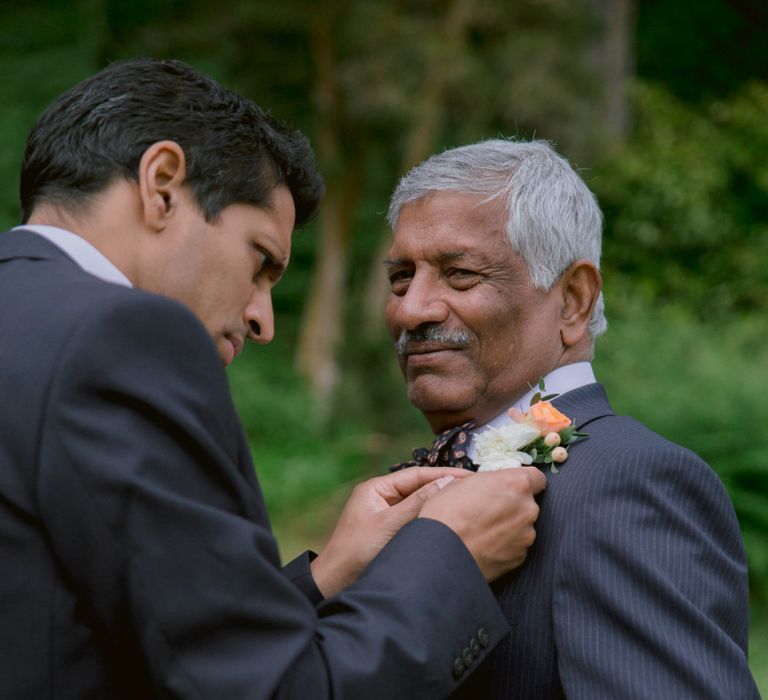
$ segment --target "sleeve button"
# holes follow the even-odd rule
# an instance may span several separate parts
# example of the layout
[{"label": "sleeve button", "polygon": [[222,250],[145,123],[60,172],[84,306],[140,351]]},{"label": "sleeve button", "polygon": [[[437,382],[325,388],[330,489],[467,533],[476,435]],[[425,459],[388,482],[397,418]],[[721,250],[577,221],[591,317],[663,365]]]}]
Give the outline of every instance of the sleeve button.
[{"label": "sleeve button", "polygon": [[459,679],[463,674],[465,670],[465,666],[462,658],[457,657],[454,661],[452,670],[454,679]]},{"label": "sleeve button", "polygon": [[485,648],[489,645],[489,635],[487,630],[484,627],[478,628],[477,635],[476,635],[479,642],[482,647]]},{"label": "sleeve button", "polygon": [[462,652],[462,656],[464,664],[468,667],[473,663],[476,657],[470,648],[466,647]]}]

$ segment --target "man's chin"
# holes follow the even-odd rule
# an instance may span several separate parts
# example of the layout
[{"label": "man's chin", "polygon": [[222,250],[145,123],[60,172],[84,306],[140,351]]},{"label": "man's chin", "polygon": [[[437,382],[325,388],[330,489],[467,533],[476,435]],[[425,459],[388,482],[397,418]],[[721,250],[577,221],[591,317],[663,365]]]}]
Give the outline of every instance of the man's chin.
[{"label": "man's chin", "polygon": [[234,345],[230,340],[225,337],[222,337],[217,344],[217,351],[220,359],[224,367],[230,366],[236,357],[236,350]]},{"label": "man's chin", "polygon": [[462,415],[469,411],[475,402],[475,397],[470,397],[466,390],[462,391],[457,388],[453,387],[450,379],[439,375],[421,375],[416,379],[408,382],[408,399],[415,407],[429,418],[429,414]]}]

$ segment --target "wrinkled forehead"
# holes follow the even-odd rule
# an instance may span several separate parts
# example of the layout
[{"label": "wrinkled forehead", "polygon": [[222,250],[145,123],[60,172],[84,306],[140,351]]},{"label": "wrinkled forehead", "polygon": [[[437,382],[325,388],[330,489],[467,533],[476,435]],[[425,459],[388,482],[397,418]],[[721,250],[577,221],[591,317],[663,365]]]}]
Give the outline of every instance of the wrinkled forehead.
[{"label": "wrinkled forehead", "polygon": [[437,210],[448,209],[452,211],[457,210],[463,212],[468,216],[495,217],[505,218],[505,206],[502,197],[491,197],[466,192],[466,191],[446,189],[436,189],[420,193],[412,199],[406,200],[399,209],[397,220],[394,227],[396,231],[405,213],[414,209],[427,209],[431,207]]},{"label": "wrinkled forehead", "polygon": [[436,191],[406,204],[402,209],[395,228],[392,249],[418,247],[426,245],[437,246],[445,252],[455,253],[467,250],[494,248],[506,243],[504,208],[498,201],[463,193]]}]

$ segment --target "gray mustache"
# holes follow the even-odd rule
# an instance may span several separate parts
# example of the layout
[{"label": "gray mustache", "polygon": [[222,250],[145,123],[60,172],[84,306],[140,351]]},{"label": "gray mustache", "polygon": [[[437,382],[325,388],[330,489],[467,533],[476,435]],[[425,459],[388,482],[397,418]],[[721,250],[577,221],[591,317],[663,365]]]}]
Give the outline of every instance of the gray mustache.
[{"label": "gray mustache", "polygon": [[410,343],[423,342],[433,342],[456,347],[464,347],[469,345],[471,340],[470,334],[466,331],[454,331],[446,329],[438,324],[425,324],[414,330],[403,329],[394,345],[395,349],[399,355],[403,355],[407,353],[407,348]]}]

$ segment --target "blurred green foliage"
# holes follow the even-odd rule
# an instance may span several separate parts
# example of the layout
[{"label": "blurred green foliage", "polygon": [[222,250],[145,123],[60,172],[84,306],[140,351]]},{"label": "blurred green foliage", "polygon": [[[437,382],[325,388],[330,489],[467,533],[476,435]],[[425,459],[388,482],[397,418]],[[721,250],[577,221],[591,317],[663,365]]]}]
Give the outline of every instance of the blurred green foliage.
[{"label": "blurred green foliage", "polygon": [[606,272],[621,289],[628,284],[648,302],[681,304],[699,318],[724,318],[736,312],[764,311],[768,304],[768,265],[768,172],[765,156],[768,151],[768,83],[750,82],[729,98],[696,109],[676,99],[662,87],[640,82],[633,87],[635,129],[627,146],[598,170],[598,174],[590,183],[598,195],[606,215],[604,254]]},{"label": "blurred green foliage", "polygon": [[768,4],[763,0],[643,0],[637,3],[637,27],[635,35],[637,70],[640,75],[652,81],[664,84],[671,93],[691,104],[705,104],[711,100],[727,97],[750,79],[768,77],[768,44],[765,40],[765,30],[768,25]]}]

